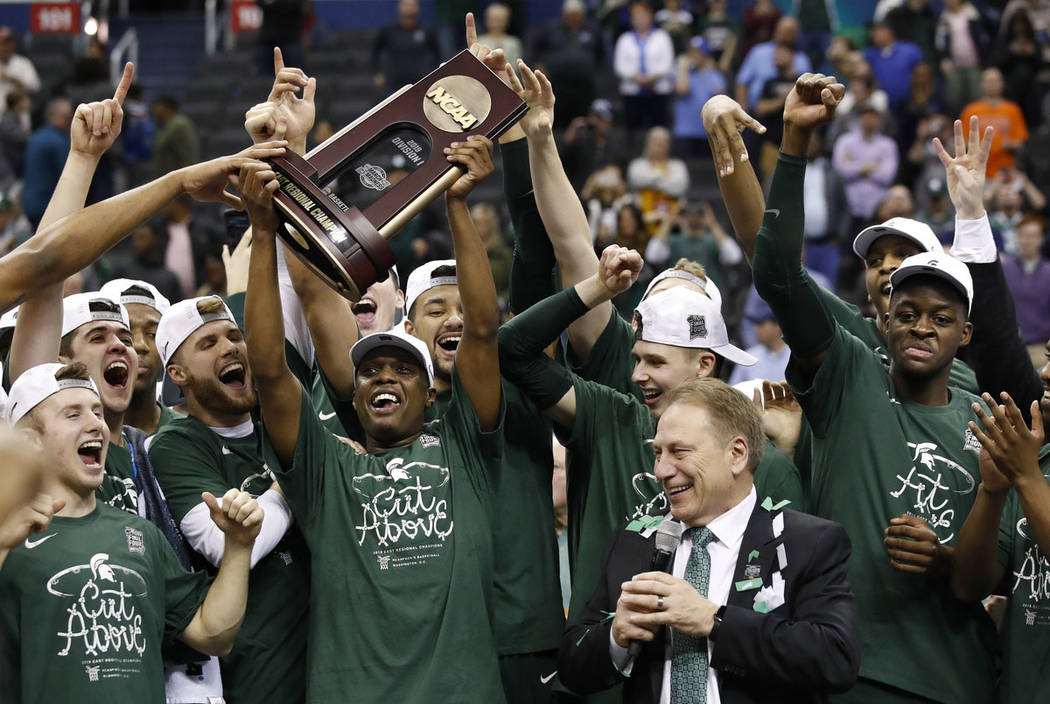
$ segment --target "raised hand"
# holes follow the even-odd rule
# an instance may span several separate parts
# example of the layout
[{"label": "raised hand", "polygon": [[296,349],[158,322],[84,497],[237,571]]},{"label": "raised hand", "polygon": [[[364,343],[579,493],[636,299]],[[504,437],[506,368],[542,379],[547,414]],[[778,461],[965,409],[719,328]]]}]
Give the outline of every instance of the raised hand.
[{"label": "raised hand", "polygon": [[224,244],[221,255],[226,275],[226,298],[238,293],[242,293],[247,290],[248,274],[250,267],[250,262],[252,238],[252,229],[247,228],[231,254],[228,244]]},{"label": "raised hand", "polygon": [[994,127],[990,126],[986,127],[983,138],[980,132],[978,116],[973,115],[970,122],[968,143],[964,138],[961,119],[954,122],[954,145],[955,157],[950,156],[937,136],[933,138],[933,146],[946,171],[946,180],[950,197],[955,207],[959,218],[967,220],[980,219],[984,214],[984,192],[987,164],[994,135]]},{"label": "raised hand", "polygon": [[254,232],[276,233],[279,222],[273,203],[273,195],[279,186],[275,173],[268,163],[253,161],[244,164],[240,169],[238,182],[242,200],[248,213]]},{"label": "raised hand", "polygon": [[[970,429],[981,443],[983,448],[994,462],[996,468],[1012,486],[1026,479],[1043,481],[1038,459],[1039,451],[1045,441],[1043,421],[1038,405],[1039,401],[1033,401],[1031,410],[1032,422],[1030,428],[1026,425],[1019,409],[1007,392],[1001,392],[1000,397],[1003,404],[997,405],[988,393],[981,395],[991,411],[991,418],[978,403],[973,404],[973,409],[979,420],[981,427],[972,421],[968,422]],[[982,466],[982,481],[984,478],[984,470]]]},{"label": "raised hand", "polygon": [[209,492],[202,493],[202,499],[208,507],[212,520],[225,535],[226,539],[244,547],[250,547],[261,529],[264,516],[263,510],[248,493],[235,489],[229,489],[220,502]]},{"label": "raised hand", "polygon": [[278,103],[268,101],[256,105],[246,111],[244,127],[255,144],[278,139],[286,139],[287,129],[287,114]]},{"label": "raised hand", "polygon": [[489,46],[479,42],[473,12],[468,12],[465,17],[465,30],[466,46],[473,55],[480,60],[509,86],[513,89],[506,72],[512,69],[502,49],[494,50]]},{"label": "raised hand", "polygon": [[637,251],[613,244],[606,247],[603,251],[599,262],[598,275],[598,281],[609,292],[610,296],[614,296],[627,290],[635,283],[643,265],[642,257]]},{"label": "raised hand", "polygon": [[555,98],[551,84],[545,75],[540,71],[534,71],[527,66],[523,60],[518,59],[518,67],[522,75],[521,81],[508,65],[505,73],[508,84],[528,106],[529,110],[521,120],[520,124],[528,137],[538,137],[550,134],[553,126]]},{"label": "raised hand", "polygon": [[721,176],[731,175],[734,170],[734,154],[743,162],[747,161],[749,156],[740,134],[746,129],[751,129],[760,134],[765,134],[766,128],[748,114],[735,100],[725,95],[716,95],[709,99],[702,108],[701,118],[711,146],[717,172]]},{"label": "raised hand", "polygon": [[783,116],[785,124],[804,129],[812,129],[833,119],[835,111],[845,92],[845,86],[834,77],[816,73],[806,73],[799,76],[793,88],[786,98]]},{"label": "raised hand", "polygon": [[493,147],[492,141],[482,135],[473,135],[463,142],[455,142],[448,148],[444,150],[448,161],[462,166],[467,171],[445,192],[448,198],[464,199],[480,181],[489,176],[494,170],[494,164],[492,159]]},{"label": "raised hand", "polygon": [[787,454],[792,454],[797,444],[801,426],[802,411],[787,382],[771,382],[767,380],[763,382],[761,390],[755,389],[753,399],[762,416],[764,431],[776,447]]},{"label": "raised hand", "polygon": [[252,146],[234,155],[226,156],[182,168],[176,172],[179,178],[182,190],[200,201],[218,201],[238,210],[244,209],[240,198],[224,190],[230,180],[230,176],[237,173],[247,163],[284,154],[288,142],[277,140]]},{"label": "raised hand", "polygon": [[97,160],[114,142],[121,132],[123,116],[122,105],[132,81],[134,66],[130,62],[125,64],[124,72],[112,98],[79,105],[74,113],[70,130],[71,143],[70,148],[71,153],[81,154]]},{"label": "raised hand", "polygon": [[[315,105],[316,79],[309,77],[299,68],[285,67],[280,49],[274,47],[274,66],[275,80],[267,101],[279,104],[285,128],[284,138],[288,140],[290,147],[295,151],[305,151],[306,139],[314,124],[316,113]],[[298,95],[301,89],[303,94]]]}]

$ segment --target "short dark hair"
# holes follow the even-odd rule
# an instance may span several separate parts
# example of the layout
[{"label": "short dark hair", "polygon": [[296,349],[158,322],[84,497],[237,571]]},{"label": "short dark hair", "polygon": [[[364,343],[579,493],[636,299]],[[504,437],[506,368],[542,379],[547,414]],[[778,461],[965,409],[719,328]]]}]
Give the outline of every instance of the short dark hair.
[{"label": "short dark hair", "polygon": [[[430,274],[430,278],[457,277],[457,272],[456,265],[452,264],[452,265],[447,264],[436,267]],[[423,296],[421,295],[414,300],[413,300],[411,309],[407,313],[408,319],[414,322],[414,312],[417,301]]]}]

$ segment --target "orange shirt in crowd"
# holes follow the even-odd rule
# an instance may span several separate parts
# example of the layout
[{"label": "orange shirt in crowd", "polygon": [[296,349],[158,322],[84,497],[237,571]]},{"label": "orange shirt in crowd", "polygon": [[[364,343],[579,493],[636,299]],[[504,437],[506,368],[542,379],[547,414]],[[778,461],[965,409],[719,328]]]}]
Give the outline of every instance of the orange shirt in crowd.
[{"label": "orange shirt in crowd", "polygon": [[1001,168],[1014,166],[1014,156],[1005,150],[1002,143],[1005,137],[1015,141],[1027,141],[1028,133],[1022,112],[1016,103],[1003,99],[995,106],[983,100],[978,100],[966,106],[962,113],[961,118],[965,136],[968,140],[970,117],[976,115],[979,119],[982,132],[989,124],[995,128],[995,134],[992,143],[986,173],[987,177],[993,177]]}]

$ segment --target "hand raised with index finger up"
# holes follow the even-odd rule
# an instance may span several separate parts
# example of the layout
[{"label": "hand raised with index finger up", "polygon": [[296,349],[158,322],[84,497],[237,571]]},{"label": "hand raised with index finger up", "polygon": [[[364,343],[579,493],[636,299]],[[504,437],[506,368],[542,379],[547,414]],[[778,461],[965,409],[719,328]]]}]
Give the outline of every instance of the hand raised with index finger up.
[{"label": "hand raised with index finger up", "polygon": [[123,74],[112,98],[79,105],[74,114],[70,130],[71,141],[70,152],[97,159],[112,145],[121,132],[123,117],[122,105],[132,81],[134,66],[130,62],[125,65]]}]

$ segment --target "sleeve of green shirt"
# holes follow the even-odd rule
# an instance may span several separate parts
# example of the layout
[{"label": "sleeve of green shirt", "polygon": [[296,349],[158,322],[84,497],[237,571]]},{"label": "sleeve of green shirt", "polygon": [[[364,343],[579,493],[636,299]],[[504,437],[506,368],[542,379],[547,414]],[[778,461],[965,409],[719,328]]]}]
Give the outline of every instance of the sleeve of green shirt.
[{"label": "sleeve of green shirt", "polygon": [[789,457],[767,440],[762,461],[755,470],[754,485],[760,498],[770,497],[776,502],[787,500],[791,502],[791,507],[797,510],[805,511],[804,494],[798,468]]},{"label": "sleeve of green shirt", "polygon": [[555,258],[552,246],[536,205],[531,178],[527,140],[521,139],[500,145],[503,164],[503,187],[515,238],[510,276],[510,309],[516,315],[554,292],[553,273]]},{"label": "sleeve of green shirt", "polygon": [[[289,340],[285,339],[285,348],[287,364],[300,383],[306,388],[310,388],[312,383],[312,370]],[[234,317],[234,321],[240,329],[244,331],[244,310],[246,294],[242,292],[234,294],[226,299],[226,303]]]},{"label": "sleeve of green shirt", "polygon": [[[487,432],[481,430],[476,414],[460,378],[453,365],[452,384],[452,397],[441,421],[447,423],[450,431],[458,435],[461,446],[465,448],[477,448],[487,470],[491,473],[499,470],[503,453],[504,429],[504,422],[506,411],[506,402],[505,395],[501,393],[499,422],[496,428]],[[479,488],[495,486],[497,478],[493,476],[472,477],[472,481],[480,482]]]},{"label": "sleeve of green shirt", "polygon": [[583,379],[600,383],[626,394],[638,394],[638,388],[631,380],[633,369],[631,354],[634,342],[634,330],[631,324],[626,320],[613,308],[608,322],[586,359],[578,361],[570,348],[567,356],[574,372]]},{"label": "sleeve of green shirt", "polygon": [[[200,425],[191,419],[179,419],[176,423],[157,434],[150,445],[149,456],[175,522],[179,524],[190,510],[202,502],[201,493],[207,491],[218,497],[223,496],[232,486],[227,486],[220,473],[219,459],[215,454],[213,445],[194,435],[187,426],[192,423]],[[210,429],[202,428],[211,434]]]},{"label": "sleeve of green shirt", "polygon": [[324,498],[326,474],[334,456],[343,451],[352,456],[354,451],[327,432],[314,412],[308,395],[303,392],[299,430],[291,468],[280,467],[275,473],[280,486],[299,524],[305,528],[311,525]]},{"label": "sleeve of green shirt", "polygon": [[152,551],[156,563],[154,572],[162,576],[164,584],[164,618],[166,635],[177,635],[186,629],[206,596],[211,581],[204,571],[188,572],[182,567],[172,549],[163,536],[151,523],[142,530],[150,536],[148,549]]}]

